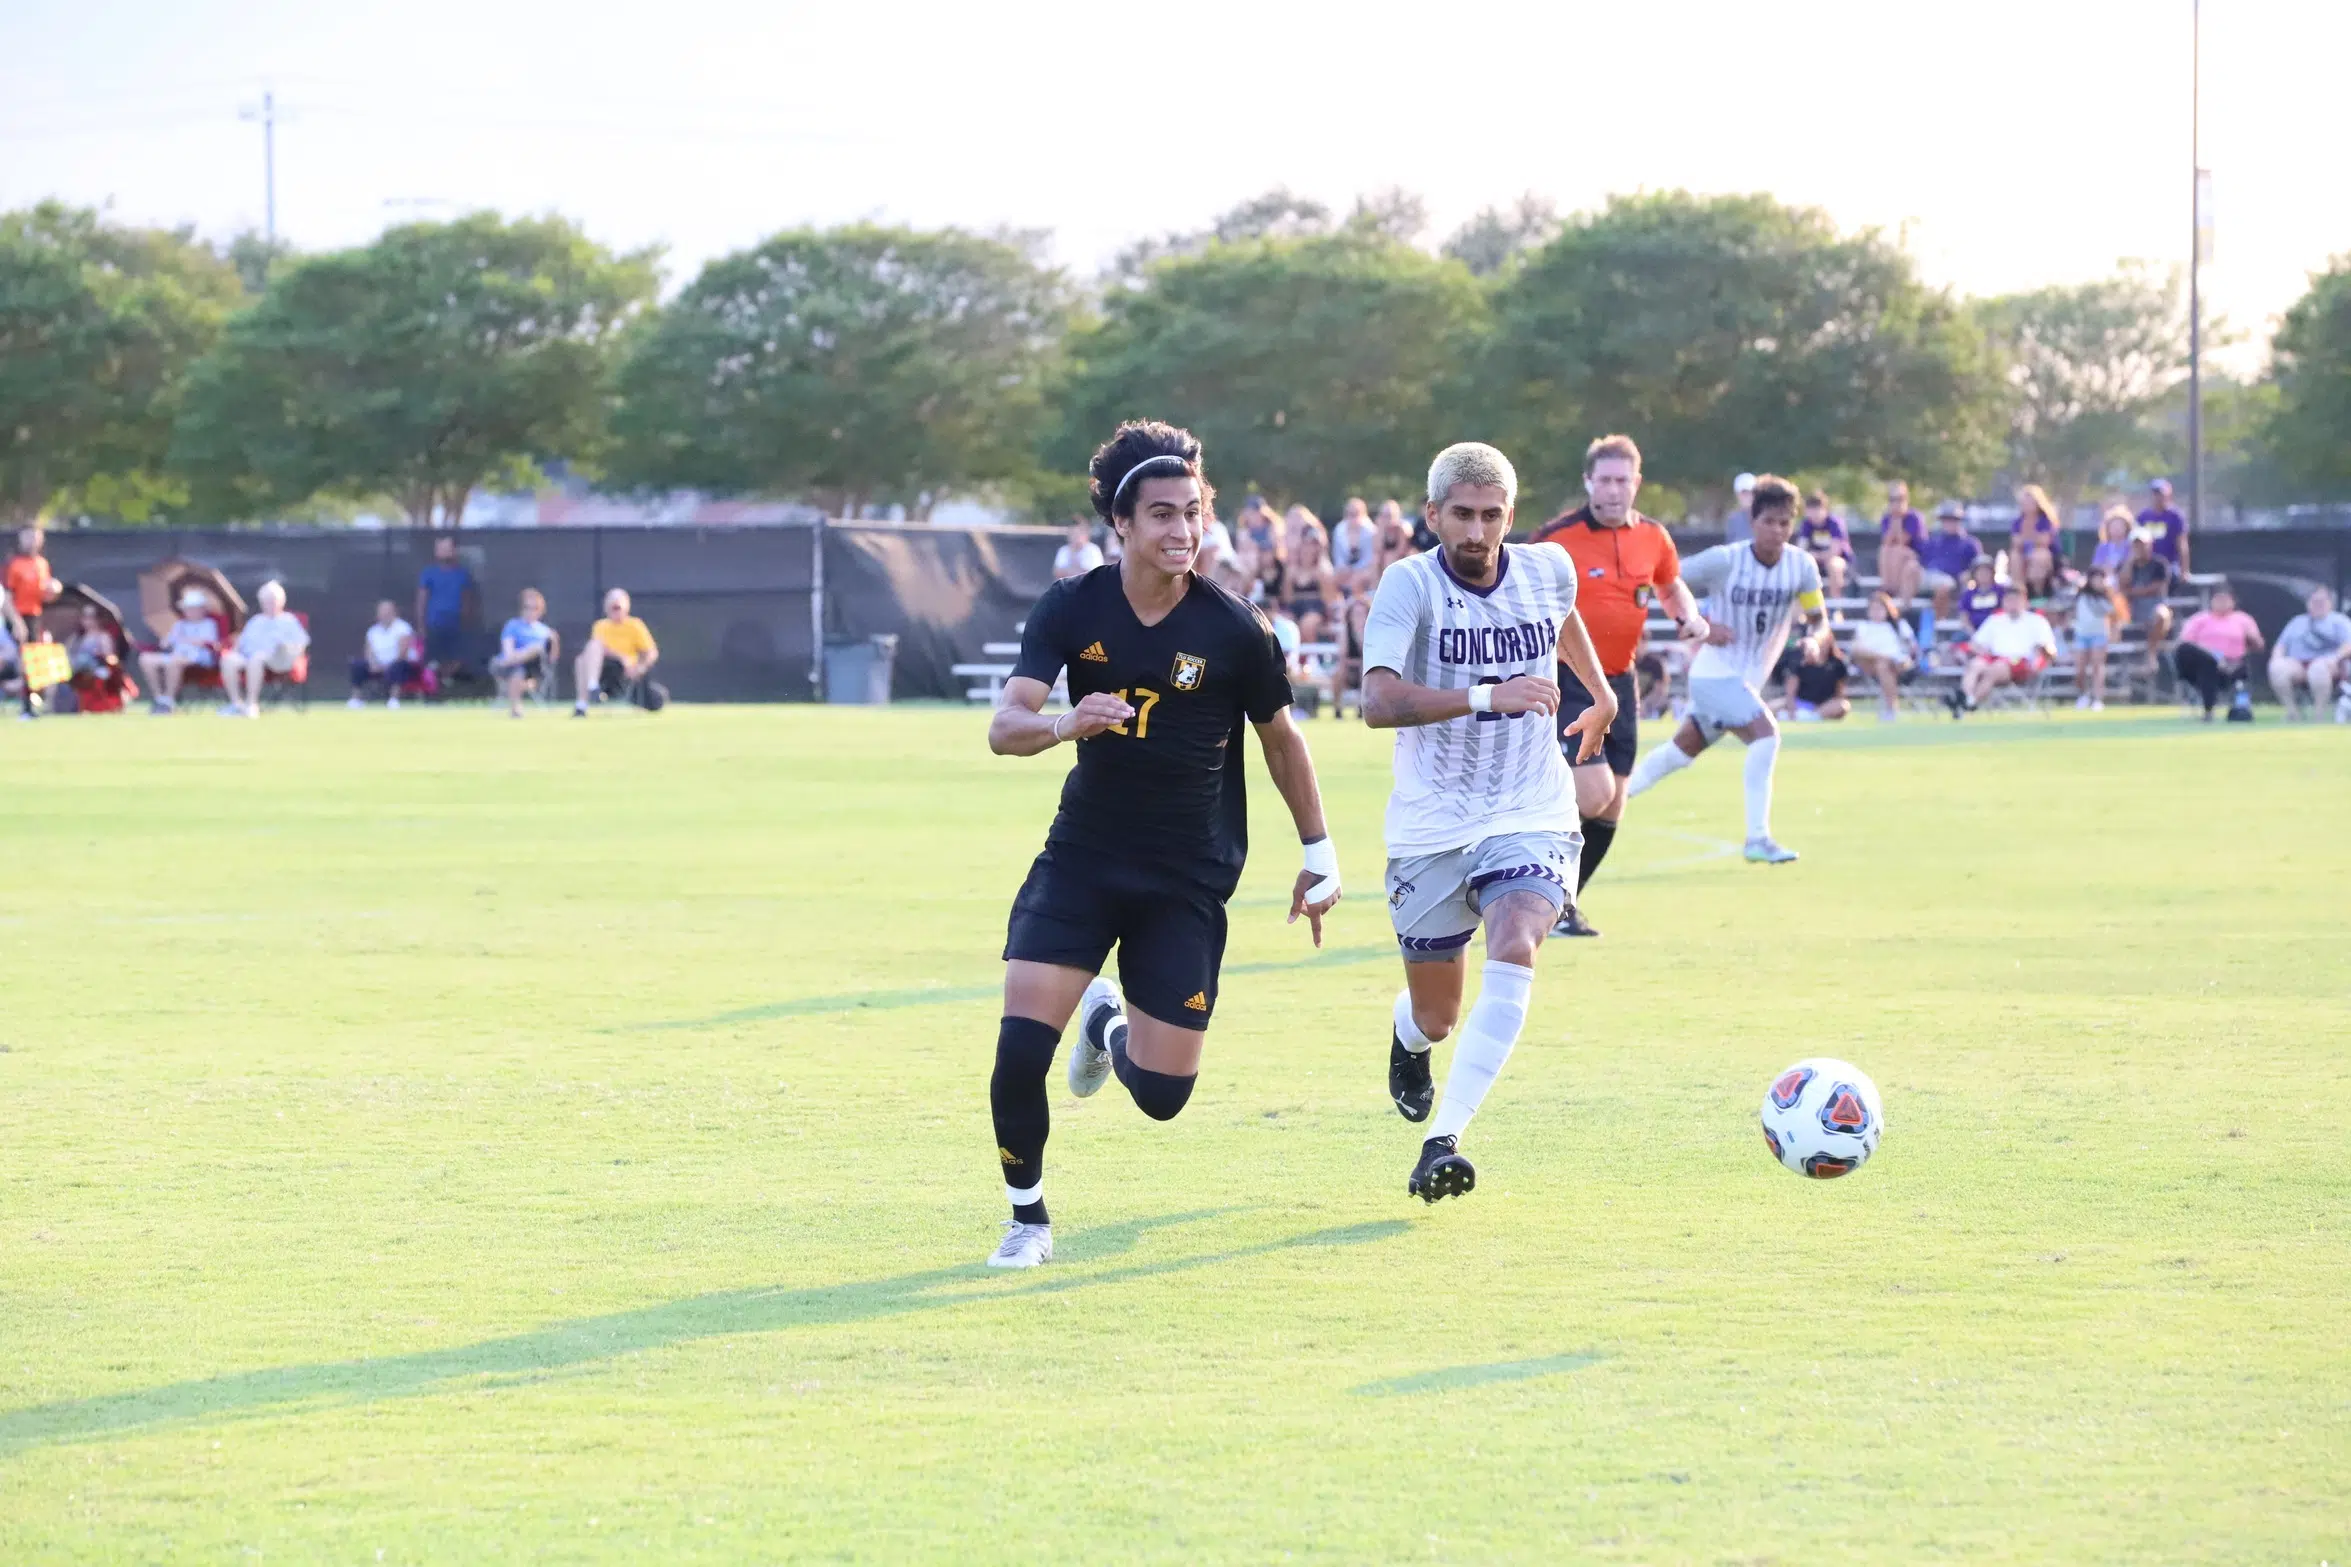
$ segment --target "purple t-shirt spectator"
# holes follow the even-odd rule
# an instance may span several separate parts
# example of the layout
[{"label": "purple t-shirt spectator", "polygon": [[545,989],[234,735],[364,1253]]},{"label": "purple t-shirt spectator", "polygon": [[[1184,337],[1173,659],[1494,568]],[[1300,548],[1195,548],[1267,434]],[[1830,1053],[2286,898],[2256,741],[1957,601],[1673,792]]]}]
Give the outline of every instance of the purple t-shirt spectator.
[{"label": "purple t-shirt spectator", "polygon": [[1981,545],[1972,533],[1964,530],[1954,533],[1937,529],[1919,548],[1922,569],[1944,573],[1961,582],[1983,552]]},{"label": "purple t-shirt spectator", "polygon": [[2175,509],[2166,506],[2142,509],[2135,520],[2141,525],[2160,528],[2160,533],[2151,542],[2152,553],[2177,567],[2179,563],[2181,542],[2186,530],[2185,517]]},{"label": "purple t-shirt spectator", "polygon": [[1915,552],[1922,551],[1926,536],[1925,525],[1919,513],[1913,510],[1905,512],[1898,520],[1889,512],[1882,517],[1879,526],[1881,547],[1898,527],[1905,543]]},{"label": "purple t-shirt spectator", "polygon": [[2004,590],[1996,585],[1966,588],[1959,596],[1959,606],[1969,623],[1971,631],[1980,627],[2002,608]]},{"label": "purple t-shirt spectator", "polygon": [[1808,516],[1801,521],[1798,528],[1798,543],[1808,551],[1816,551],[1825,546],[1846,559],[1851,559],[1853,553],[1848,532],[1843,522],[1832,513],[1817,522]]}]

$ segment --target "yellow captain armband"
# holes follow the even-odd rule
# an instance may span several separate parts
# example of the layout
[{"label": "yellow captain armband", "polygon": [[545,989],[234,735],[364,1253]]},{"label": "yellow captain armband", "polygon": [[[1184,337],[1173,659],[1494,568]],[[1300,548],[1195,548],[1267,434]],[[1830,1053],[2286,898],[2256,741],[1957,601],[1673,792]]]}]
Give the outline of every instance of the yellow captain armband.
[{"label": "yellow captain armband", "polygon": [[1815,590],[1799,594],[1796,601],[1799,609],[1807,614],[1821,613],[1825,608],[1825,598],[1822,592]]}]

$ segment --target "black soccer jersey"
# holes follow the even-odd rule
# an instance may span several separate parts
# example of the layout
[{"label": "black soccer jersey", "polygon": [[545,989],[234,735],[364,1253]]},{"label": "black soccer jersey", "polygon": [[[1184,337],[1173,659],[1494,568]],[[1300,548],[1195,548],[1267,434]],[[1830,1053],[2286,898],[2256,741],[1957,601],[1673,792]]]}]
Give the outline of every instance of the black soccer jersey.
[{"label": "black soccer jersey", "polygon": [[1160,863],[1229,896],[1238,879],[1247,848],[1242,722],[1268,723],[1292,700],[1284,659],[1268,622],[1245,601],[1195,573],[1178,605],[1156,625],[1143,626],[1124,593],[1117,564],[1055,583],[1040,599],[1026,623],[1014,674],[1050,685],[1066,668],[1072,703],[1096,692],[1114,692],[1136,710],[1126,724],[1080,741],[1048,842]]}]

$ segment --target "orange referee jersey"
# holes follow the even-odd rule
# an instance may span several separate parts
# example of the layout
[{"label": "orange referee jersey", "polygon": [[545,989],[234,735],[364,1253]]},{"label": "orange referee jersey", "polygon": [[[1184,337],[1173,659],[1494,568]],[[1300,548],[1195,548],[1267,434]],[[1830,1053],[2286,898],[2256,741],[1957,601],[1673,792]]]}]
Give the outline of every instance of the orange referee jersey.
[{"label": "orange referee jersey", "polygon": [[1542,526],[1531,542],[1560,544],[1578,565],[1578,606],[1606,675],[1629,673],[1642,642],[1647,613],[1641,590],[1660,591],[1679,580],[1679,553],[1665,528],[1635,512],[1624,526],[1612,528],[1595,521],[1588,504]]}]

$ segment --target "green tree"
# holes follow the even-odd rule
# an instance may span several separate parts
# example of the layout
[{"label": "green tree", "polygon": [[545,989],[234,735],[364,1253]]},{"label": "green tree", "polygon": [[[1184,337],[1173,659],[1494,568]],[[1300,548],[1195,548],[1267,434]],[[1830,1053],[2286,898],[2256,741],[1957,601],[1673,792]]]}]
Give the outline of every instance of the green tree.
[{"label": "green tree", "polygon": [[477,485],[530,482],[541,460],[592,458],[603,437],[612,344],[653,295],[656,279],[650,254],[615,257],[559,218],[509,220],[483,212],[452,221],[390,229],[369,246],[300,259],[275,272],[262,299],[232,321],[217,348],[194,368],[173,443],[173,466],[187,478],[198,510],[228,517],[303,504],[318,496],[391,495],[415,525],[456,521]]},{"label": "green tree", "polygon": [[1486,420],[1534,493],[1554,501],[1577,489],[1584,445],[1603,431],[1624,430],[1642,443],[1646,469],[1665,485],[1722,498],[1735,471],[1859,467],[1941,485],[1971,477],[1994,457],[2002,388],[1980,331],[1948,296],[1921,283],[1908,257],[1873,233],[1841,236],[1825,216],[1758,196],[1706,198],[1675,192],[1612,199],[1601,212],[1579,216],[1502,278],[1471,407]]},{"label": "green tree", "polygon": [[2060,497],[2081,498],[2117,470],[2147,471],[2161,462],[2164,445],[2158,410],[2187,373],[2188,332],[2178,277],[2126,262],[2113,277],[2075,285],[2058,285],[1980,302],[1977,313],[2005,366],[2013,397],[2008,445],[2008,470],[2015,481],[2044,483]]},{"label": "green tree", "polygon": [[20,521],[53,506],[74,508],[94,503],[131,520],[142,520],[174,495],[159,475],[184,377],[191,362],[209,346],[240,297],[236,273],[188,232],[130,228],[110,223],[95,211],[49,203],[0,216],[0,515]]},{"label": "green tree", "polygon": [[1548,243],[1560,231],[1561,221],[1554,205],[1547,199],[1528,192],[1508,209],[1489,206],[1476,213],[1443,243],[1441,254],[1460,261],[1481,278],[1498,274],[1519,257]]},{"label": "green tree", "polygon": [[2275,387],[2275,404],[2261,424],[2261,444],[2283,478],[2317,499],[2351,498],[2351,255],[2345,255],[2313,277],[2310,289],[2288,309],[2272,342],[2271,384]]},{"label": "green tree", "polygon": [[1448,391],[1484,311],[1481,291],[1467,269],[1360,227],[1330,234],[1211,243],[1198,254],[1162,260],[1146,271],[1139,286],[1109,293],[1100,323],[1076,339],[1053,463],[1074,471],[1118,420],[1145,416],[1166,418],[1194,429],[1206,445],[1209,468],[1228,489],[1244,484],[1327,508],[1355,488],[1414,492],[1430,455],[1459,432],[1448,416]]},{"label": "green tree", "polygon": [[867,500],[901,499],[919,512],[940,492],[1019,480],[1033,463],[1044,406],[1043,388],[1071,306],[1062,274],[1039,263],[1036,239],[858,225],[829,231],[793,230],[711,263],[635,340],[620,373],[615,478],[639,485],[817,497],[852,515]]}]

